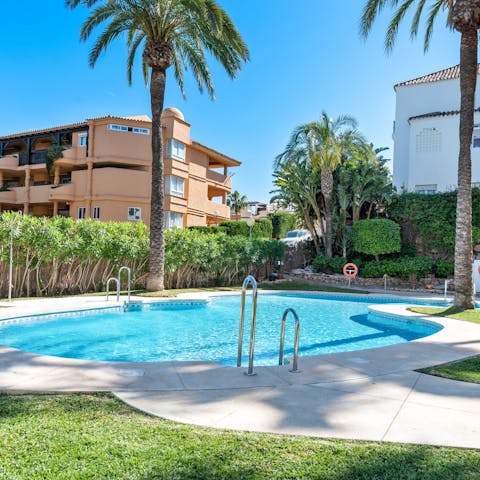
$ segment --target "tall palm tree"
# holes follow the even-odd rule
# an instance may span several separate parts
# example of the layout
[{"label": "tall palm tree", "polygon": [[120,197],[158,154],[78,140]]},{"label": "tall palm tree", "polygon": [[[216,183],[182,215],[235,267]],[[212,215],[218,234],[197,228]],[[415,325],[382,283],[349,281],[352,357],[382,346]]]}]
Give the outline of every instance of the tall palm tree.
[{"label": "tall palm tree", "polygon": [[82,26],[80,34],[81,41],[86,41],[97,27],[105,24],[105,29],[98,36],[90,53],[89,62],[92,68],[100,56],[117,37],[125,36],[128,51],[127,77],[130,84],[132,79],[132,69],[137,52],[141,50],[144,77],[150,88],[152,120],[152,169],[149,274],[147,280],[147,289],[153,291],[164,289],[164,190],[163,145],[161,117],[164,106],[165,89],[168,69],[173,66],[173,72],[184,96],[184,71],[189,67],[202,93],[205,88],[214,99],[214,89],[206,55],[212,56],[219,62],[231,78],[235,77],[249,57],[248,49],[227,13],[213,0],[66,0],[67,6],[74,8],[81,4],[94,8]]},{"label": "tall palm tree", "polygon": [[326,112],[323,112],[319,121],[301,125],[295,129],[285,150],[277,159],[284,161],[288,159],[297,162],[308,161],[316,168],[320,170],[320,183],[324,204],[325,227],[323,240],[326,254],[330,258],[333,254],[332,241],[332,197],[334,185],[333,173],[341,163],[343,159],[350,155],[354,147],[358,148],[366,142],[357,129],[357,122],[350,116],[340,116],[334,120],[329,117]]},{"label": "tall palm tree", "polygon": [[230,194],[227,198],[227,205],[234,211],[234,215],[238,217],[242,210],[247,207],[248,203],[248,198],[244,195],[242,195],[236,190]]},{"label": "tall palm tree", "polygon": [[273,183],[276,188],[271,193],[275,195],[271,199],[271,203],[276,202],[285,207],[293,207],[301,217],[312,237],[316,252],[320,252],[319,230],[320,236],[324,238],[322,215],[321,210],[320,173],[318,169],[313,167],[308,159],[298,160],[279,155],[274,162]]},{"label": "tall palm tree", "polygon": [[417,36],[423,12],[429,7],[424,38],[424,50],[428,50],[435,20],[441,12],[446,11],[448,25],[461,34],[460,51],[460,91],[461,95],[460,110],[459,138],[460,144],[458,166],[458,183],[455,254],[455,294],[454,305],[460,308],[470,309],[474,308],[472,269],[473,260],[471,186],[471,146],[474,123],[474,104],[478,67],[478,30],[480,26],[480,0],[367,0],[361,20],[361,34],[366,37],[379,13],[387,6],[395,9],[392,19],[387,29],[385,40],[385,50],[390,51],[394,44],[399,26],[408,11],[415,7],[410,30],[412,39]]}]

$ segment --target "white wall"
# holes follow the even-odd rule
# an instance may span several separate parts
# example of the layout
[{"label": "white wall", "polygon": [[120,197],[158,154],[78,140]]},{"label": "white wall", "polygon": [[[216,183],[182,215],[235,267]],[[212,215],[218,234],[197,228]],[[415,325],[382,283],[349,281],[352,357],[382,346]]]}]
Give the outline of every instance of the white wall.
[{"label": "white wall", "polygon": [[[455,188],[457,184],[458,140],[458,127],[459,115],[444,117],[439,116],[412,120],[409,125],[409,117],[435,112],[442,112],[460,110],[460,97],[459,80],[455,79],[408,86],[400,86],[396,88],[396,113],[394,133],[393,183],[399,190],[403,187],[410,191],[414,190],[416,184],[438,184],[439,190],[445,190]],[[442,151],[435,154],[415,153],[416,134],[423,128],[438,128],[442,131]],[[473,182],[480,181],[478,162],[480,158],[480,152],[474,151],[471,161],[475,164]],[[480,105],[480,93],[477,88],[475,106]],[[474,123],[480,123],[480,117],[476,118]]]}]

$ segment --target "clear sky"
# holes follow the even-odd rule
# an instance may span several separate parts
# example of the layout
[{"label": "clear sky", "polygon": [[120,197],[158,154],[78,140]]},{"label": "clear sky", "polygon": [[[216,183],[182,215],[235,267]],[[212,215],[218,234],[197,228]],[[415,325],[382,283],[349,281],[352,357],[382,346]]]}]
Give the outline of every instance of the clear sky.
[{"label": "clear sky", "polygon": [[[375,145],[392,147],[391,136],[395,105],[394,84],[459,63],[459,35],[446,28],[444,17],[438,21],[429,51],[424,55],[421,40],[410,42],[407,25],[401,29],[396,47],[389,57],[383,53],[383,38],[388,16],[380,18],[366,43],[358,35],[358,25],[364,0],[221,0],[249,46],[252,58],[235,81],[231,81],[216,64],[212,64],[217,97],[213,103],[207,95],[201,95],[192,80],[187,81],[187,101],[183,100],[172,75],[168,80],[165,106],[175,106],[183,112],[186,120],[192,124],[192,138],[242,161],[233,178],[233,187],[252,200],[268,201],[270,197],[272,164],[276,155],[282,151],[292,130],[300,124],[315,120],[323,109],[332,117],[347,113],[357,119],[363,132]],[[119,39],[91,70],[86,59],[92,43],[80,44],[77,36],[87,10],[70,11],[64,8],[64,0],[2,2],[2,27],[0,31],[1,78],[0,135],[70,123],[108,114],[123,116],[150,113],[148,92],[137,68],[133,86],[129,87],[126,80],[126,51],[123,39]]]}]

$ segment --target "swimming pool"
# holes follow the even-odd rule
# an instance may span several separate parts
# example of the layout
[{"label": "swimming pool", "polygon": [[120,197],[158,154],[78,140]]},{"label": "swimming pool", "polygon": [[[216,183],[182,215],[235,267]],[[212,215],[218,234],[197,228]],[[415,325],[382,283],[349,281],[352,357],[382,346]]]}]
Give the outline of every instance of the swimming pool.
[{"label": "swimming pool", "polygon": [[[210,301],[160,302],[140,307],[139,311],[126,311],[118,308],[31,317],[0,322],[0,344],[37,354],[90,360],[144,362],[210,360],[226,365],[236,365],[240,296],[230,296],[212,297]],[[441,326],[430,322],[381,317],[367,313],[369,305],[391,303],[419,303],[411,300],[395,300],[370,297],[322,296],[306,294],[260,294],[258,298],[255,356],[255,365],[275,365],[278,358],[280,323],[284,310],[289,307],[296,309],[301,323],[299,356],[365,349],[401,343],[430,335],[440,330]],[[293,349],[293,323],[291,316],[287,321],[285,344],[285,356],[291,356]],[[243,364],[247,363],[251,299],[247,298]]]}]

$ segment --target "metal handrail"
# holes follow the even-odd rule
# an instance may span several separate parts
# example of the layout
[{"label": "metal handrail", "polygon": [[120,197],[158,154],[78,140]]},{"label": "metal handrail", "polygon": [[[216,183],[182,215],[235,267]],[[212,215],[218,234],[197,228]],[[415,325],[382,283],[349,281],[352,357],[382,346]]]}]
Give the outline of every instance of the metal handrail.
[{"label": "metal handrail", "polygon": [[118,274],[118,278],[119,286],[121,286],[121,274],[123,270],[126,270],[128,275],[128,297],[127,302],[130,303],[131,289],[131,269],[127,266],[123,266],[119,269]]},{"label": "metal handrail", "polygon": [[294,350],[293,365],[290,372],[295,373],[299,373],[298,366],[298,355],[299,337],[300,325],[299,318],[295,310],[291,308],[287,308],[284,313],[282,317],[281,326],[280,341],[279,360],[279,366],[283,365],[284,348],[284,344],[285,330],[286,319],[289,313],[292,313],[295,321],[295,327]]},{"label": "metal handrail", "polygon": [[107,280],[106,288],[107,292],[106,293],[106,300],[108,303],[109,297],[109,291],[110,282],[113,281],[116,283],[117,289],[117,302],[119,302],[120,292],[120,287],[118,278],[114,277],[112,277]]},{"label": "metal handrail", "polygon": [[237,363],[237,367],[241,367],[243,340],[244,325],[245,303],[248,284],[252,284],[252,309],[251,326],[250,339],[249,360],[248,371],[244,373],[250,376],[255,375],[253,371],[254,344],[255,338],[256,318],[257,296],[257,282],[253,276],[250,275],[245,278],[242,287],[240,321],[238,346]]}]

